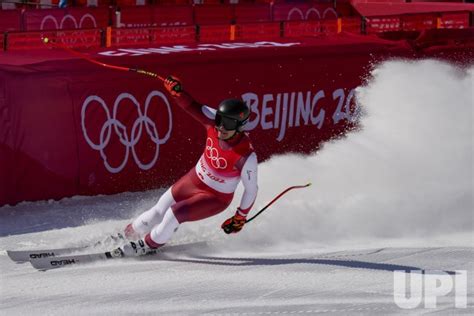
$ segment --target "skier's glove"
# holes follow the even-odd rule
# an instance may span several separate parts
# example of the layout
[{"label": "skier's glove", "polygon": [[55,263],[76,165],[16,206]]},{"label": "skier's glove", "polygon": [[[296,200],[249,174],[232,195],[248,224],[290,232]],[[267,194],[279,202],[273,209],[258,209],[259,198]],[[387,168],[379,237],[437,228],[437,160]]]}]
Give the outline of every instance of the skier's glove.
[{"label": "skier's glove", "polygon": [[234,216],[233,216],[225,221],[221,226],[221,227],[224,231],[226,234],[237,233],[242,229],[246,222],[246,217],[239,214],[238,210]]},{"label": "skier's glove", "polygon": [[164,84],[164,85],[167,91],[173,96],[178,96],[180,95],[182,91],[182,87],[181,83],[178,78],[171,76],[169,76],[165,79]]}]

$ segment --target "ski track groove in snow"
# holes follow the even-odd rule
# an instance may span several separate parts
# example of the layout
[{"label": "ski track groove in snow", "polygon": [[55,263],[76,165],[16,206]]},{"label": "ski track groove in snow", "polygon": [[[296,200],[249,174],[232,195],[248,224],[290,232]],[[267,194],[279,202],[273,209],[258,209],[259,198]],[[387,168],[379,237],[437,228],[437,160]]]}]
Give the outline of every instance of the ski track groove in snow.
[{"label": "ski track groove in snow", "polygon": [[[332,252],[312,254],[307,251],[300,253],[295,251],[274,258],[274,254],[267,256],[263,253],[241,253],[236,257],[220,248],[203,249],[206,257],[217,259],[194,263],[193,258],[201,254],[175,253],[163,258],[154,257],[139,259],[109,261],[45,272],[37,272],[27,264],[14,264],[5,256],[0,256],[0,266],[5,273],[2,277],[2,284],[9,290],[2,294],[1,309],[8,315],[21,315],[26,311],[42,312],[49,315],[60,315],[70,307],[73,315],[97,315],[99,310],[120,315],[127,315],[135,311],[134,306],[138,305],[142,315],[154,315],[154,310],[167,315],[197,314],[218,315],[341,314],[370,314],[374,315],[398,313],[420,314],[433,312],[425,309],[402,311],[393,301],[392,267],[404,264],[396,258],[406,259],[416,252],[417,266],[422,269],[438,258],[433,269],[446,270],[445,263],[449,262],[452,252],[468,257],[473,254],[473,248],[460,248],[438,247],[433,249],[388,248],[357,251],[356,260],[366,263],[369,267],[346,266],[356,255],[351,249],[346,253],[339,251],[337,256],[345,259],[335,259]],[[445,314],[454,314],[452,297],[445,297],[437,310],[443,310]],[[392,263],[387,266],[373,255],[383,258],[388,254]],[[317,263],[318,258],[329,258],[336,261],[331,264]],[[465,260],[458,260],[454,269],[469,269],[466,265],[458,262],[469,262]],[[383,269],[370,269],[371,264],[381,264]],[[472,290],[468,290],[468,298],[472,301]],[[235,260],[246,265],[236,265]],[[221,257],[226,259],[219,263]]]}]

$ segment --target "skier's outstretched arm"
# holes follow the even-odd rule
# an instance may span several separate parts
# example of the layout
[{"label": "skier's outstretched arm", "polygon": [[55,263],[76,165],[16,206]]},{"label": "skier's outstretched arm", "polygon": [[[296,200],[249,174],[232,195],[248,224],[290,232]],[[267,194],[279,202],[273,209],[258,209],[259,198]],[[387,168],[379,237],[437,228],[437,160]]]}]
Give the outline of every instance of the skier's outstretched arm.
[{"label": "skier's outstretched arm", "polygon": [[242,229],[246,221],[246,218],[254,203],[258,192],[258,163],[256,154],[252,153],[247,158],[241,170],[241,180],[244,187],[244,191],[241,200],[240,205],[237,209],[236,213],[230,218],[225,221],[221,226],[226,233],[237,233]]},{"label": "skier's outstretched arm", "polygon": [[182,89],[182,85],[180,81],[174,77],[170,76],[165,79],[164,84],[165,88],[172,96],[177,105],[183,109],[195,119],[206,127],[206,128],[213,125],[216,111],[209,107],[201,104],[194,100],[194,98],[188,93]]}]

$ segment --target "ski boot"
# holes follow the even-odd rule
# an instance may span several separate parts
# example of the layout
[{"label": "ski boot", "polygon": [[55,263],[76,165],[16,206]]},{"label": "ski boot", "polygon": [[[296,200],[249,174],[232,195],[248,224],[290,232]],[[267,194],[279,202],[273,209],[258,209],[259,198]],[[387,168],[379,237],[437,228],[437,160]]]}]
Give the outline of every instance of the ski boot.
[{"label": "ski boot", "polygon": [[154,253],[155,249],[148,246],[146,242],[142,239],[141,239],[137,241],[131,241],[120,247],[114,250],[113,252],[120,255],[122,257],[136,257]]}]

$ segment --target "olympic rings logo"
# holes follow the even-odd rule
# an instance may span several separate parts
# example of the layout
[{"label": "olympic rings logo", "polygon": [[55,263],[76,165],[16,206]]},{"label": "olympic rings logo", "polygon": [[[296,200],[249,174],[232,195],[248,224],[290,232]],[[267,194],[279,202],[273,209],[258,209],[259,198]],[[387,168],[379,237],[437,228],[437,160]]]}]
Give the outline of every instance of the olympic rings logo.
[{"label": "olympic rings logo", "polygon": [[[112,173],[118,173],[122,171],[127,163],[131,152],[135,162],[141,170],[148,170],[154,166],[159,156],[160,145],[164,144],[169,140],[172,129],[172,114],[171,107],[166,97],[162,92],[152,90],[146,98],[144,112],[142,112],[141,107],[139,103],[134,96],[128,93],[121,93],[115,101],[112,114],[112,116],[104,100],[98,96],[94,95],[89,96],[83,103],[81,113],[81,122],[83,134],[86,141],[94,150],[99,151],[107,170]],[[89,106],[94,103],[101,106],[106,114],[106,120],[101,128],[98,143],[94,143],[89,136],[86,126],[86,112]],[[158,131],[156,123],[148,116],[148,112],[152,99],[156,97],[163,100],[167,108],[169,125],[167,133],[161,139]],[[119,166],[112,166],[109,162],[106,155],[105,150],[111,139],[113,131],[119,138],[120,142],[126,149],[125,156],[122,162]],[[117,115],[119,107],[122,101],[127,99],[130,100],[137,110],[138,117],[133,124],[131,129],[131,133],[129,134],[126,126],[117,119]],[[151,140],[155,145],[155,150],[153,158],[150,162],[146,163],[141,161],[137,154],[135,147],[144,133],[145,130]]]},{"label": "olympic rings logo", "polygon": [[63,29],[64,25],[64,24],[67,20],[71,20],[73,23],[75,27],[75,29],[82,28],[83,28],[83,24],[86,19],[88,18],[92,21],[94,28],[97,28],[97,24],[94,16],[88,13],[82,16],[78,25],[76,18],[70,14],[65,15],[61,20],[61,21],[58,25],[58,23],[57,19],[52,15],[48,15],[44,17],[42,21],[40,26],[40,30],[43,30],[45,25],[46,21],[50,20],[54,23],[55,27],[56,30],[61,29]]},{"label": "olympic rings logo", "polygon": [[[40,26],[40,30],[44,30],[47,21],[52,21],[56,30],[60,30],[64,29],[64,25],[68,20],[72,21],[73,25],[74,25],[74,29],[82,29],[85,21],[88,20],[92,21],[93,28],[95,29],[97,28],[97,24],[96,20],[94,16],[88,13],[86,13],[80,18],[79,25],[75,17],[70,14],[64,15],[59,23],[58,22],[57,18],[52,15],[46,15],[42,20]],[[75,44],[78,40],[75,38],[61,38],[62,44]],[[82,43],[88,43],[86,36],[81,36]],[[96,40],[93,38],[88,42],[92,43]],[[80,35],[79,31],[77,34]]]},{"label": "olympic rings logo", "polygon": [[308,20],[310,16],[310,14],[314,12],[318,17],[319,20],[324,19],[326,19],[326,15],[329,13],[333,14],[336,19],[338,16],[337,12],[332,8],[330,7],[324,10],[322,17],[321,16],[320,11],[315,8],[311,8],[306,11],[306,14],[304,14],[301,8],[293,7],[289,12],[287,18],[287,20],[291,20],[291,18],[294,14],[299,15],[300,19],[298,20]]},{"label": "olympic rings logo", "polygon": [[213,146],[213,142],[211,138],[207,138],[206,145],[206,152],[205,150],[206,157],[210,159],[211,161],[212,166],[217,169],[226,169],[227,167],[227,161],[225,158],[219,157],[219,153],[217,149]]}]

